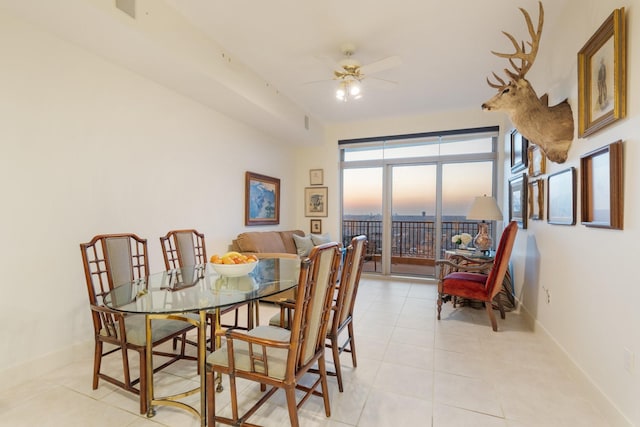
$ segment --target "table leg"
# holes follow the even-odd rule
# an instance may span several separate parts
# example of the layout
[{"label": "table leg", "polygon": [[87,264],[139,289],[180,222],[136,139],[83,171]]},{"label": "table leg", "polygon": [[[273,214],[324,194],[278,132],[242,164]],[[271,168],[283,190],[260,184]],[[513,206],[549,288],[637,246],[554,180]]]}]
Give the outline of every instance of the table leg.
[{"label": "table leg", "polygon": [[[222,340],[220,333],[222,329],[221,324],[221,312],[220,308],[216,308],[215,311],[215,348],[216,350],[221,348],[221,344]],[[221,373],[217,373],[216,378],[216,384],[217,382],[216,391],[218,393],[223,391],[222,380]]]},{"label": "table leg", "polygon": [[206,320],[207,315],[206,311],[200,311],[199,314],[200,319],[198,327],[198,366],[200,374],[200,415],[201,427],[206,426],[206,349],[207,345],[206,336],[207,321]]}]

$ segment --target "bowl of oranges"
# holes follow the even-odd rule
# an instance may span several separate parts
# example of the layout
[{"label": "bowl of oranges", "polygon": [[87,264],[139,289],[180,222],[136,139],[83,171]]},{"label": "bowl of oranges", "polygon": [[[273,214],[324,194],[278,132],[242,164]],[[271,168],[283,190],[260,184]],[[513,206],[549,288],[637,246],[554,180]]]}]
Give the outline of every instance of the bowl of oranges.
[{"label": "bowl of oranges", "polygon": [[214,269],[220,276],[233,277],[237,277],[246,275],[253,271],[258,264],[258,258],[254,255],[246,255],[233,251],[220,256],[216,254],[211,257],[210,261]]}]

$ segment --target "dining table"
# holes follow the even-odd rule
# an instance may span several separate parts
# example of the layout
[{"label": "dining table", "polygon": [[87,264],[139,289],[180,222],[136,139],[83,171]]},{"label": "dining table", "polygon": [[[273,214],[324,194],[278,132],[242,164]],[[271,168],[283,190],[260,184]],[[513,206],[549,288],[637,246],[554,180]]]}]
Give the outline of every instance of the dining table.
[{"label": "dining table", "polygon": [[[206,333],[208,313],[215,313],[215,332],[221,331],[220,312],[222,308],[243,303],[254,303],[265,297],[272,296],[297,286],[300,264],[300,260],[296,258],[263,258],[258,261],[253,271],[242,276],[230,277],[218,274],[215,270],[213,264],[195,265],[155,273],[131,282],[116,286],[106,295],[104,302],[107,307],[123,313],[146,315],[146,353],[148,417],[155,416],[155,405],[166,405],[185,409],[200,418],[201,426],[206,425],[206,397],[205,382],[207,347]],[[158,319],[169,319],[182,321],[192,324],[197,330],[197,360],[200,379],[199,387],[169,396],[159,397],[154,396],[153,382],[152,333],[153,321]],[[200,409],[196,408],[179,400],[200,392]],[[220,346],[220,334],[216,333],[211,339],[216,341],[216,349]]]}]

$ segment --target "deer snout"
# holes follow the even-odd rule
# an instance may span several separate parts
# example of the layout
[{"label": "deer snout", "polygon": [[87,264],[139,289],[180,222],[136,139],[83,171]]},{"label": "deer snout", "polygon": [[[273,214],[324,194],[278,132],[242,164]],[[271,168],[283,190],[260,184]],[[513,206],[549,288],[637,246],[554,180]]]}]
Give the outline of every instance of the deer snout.
[{"label": "deer snout", "polygon": [[483,110],[491,110],[491,108],[488,104],[484,103],[483,102],[482,106],[481,106]]}]

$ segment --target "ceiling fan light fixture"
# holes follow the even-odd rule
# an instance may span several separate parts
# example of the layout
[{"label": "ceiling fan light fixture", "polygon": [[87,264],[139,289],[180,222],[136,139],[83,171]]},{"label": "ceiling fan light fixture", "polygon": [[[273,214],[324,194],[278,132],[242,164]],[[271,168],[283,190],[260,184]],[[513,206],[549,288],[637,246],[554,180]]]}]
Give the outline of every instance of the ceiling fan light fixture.
[{"label": "ceiling fan light fixture", "polygon": [[359,99],[362,97],[360,83],[356,80],[341,80],[336,91],[336,98],[343,102],[347,102],[351,100]]}]

